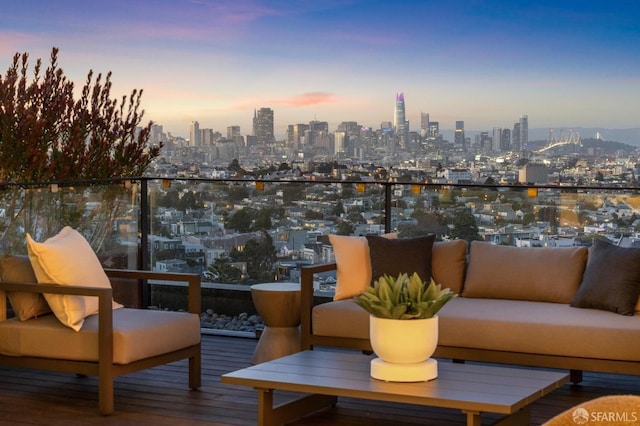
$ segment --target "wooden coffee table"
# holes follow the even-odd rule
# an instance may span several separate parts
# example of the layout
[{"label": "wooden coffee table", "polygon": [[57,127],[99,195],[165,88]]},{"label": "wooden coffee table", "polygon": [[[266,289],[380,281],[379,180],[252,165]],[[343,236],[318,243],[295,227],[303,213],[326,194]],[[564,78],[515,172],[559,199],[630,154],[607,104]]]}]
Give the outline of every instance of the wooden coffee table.
[{"label": "wooden coffee table", "polygon": [[[301,352],[223,375],[221,382],[254,387],[258,392],[258,424],[266,426],[286,423],[328,406],[335,405],[338,396],[458,409],[466,414],[467,425],[480,426],[482,412],[505,414],[498,424],[524,425],[530,423],[530,409],[529,404],[568,382],[568,374],[546,371],[471,364],[459,364],[443,361],[438,364],[438,378],[429,382],[407,383],[385,382],[370,378],[370,357],[356,352],[316,350]],[[275,389],[310,394],[276,407],[273,406],[273,393]]]}]

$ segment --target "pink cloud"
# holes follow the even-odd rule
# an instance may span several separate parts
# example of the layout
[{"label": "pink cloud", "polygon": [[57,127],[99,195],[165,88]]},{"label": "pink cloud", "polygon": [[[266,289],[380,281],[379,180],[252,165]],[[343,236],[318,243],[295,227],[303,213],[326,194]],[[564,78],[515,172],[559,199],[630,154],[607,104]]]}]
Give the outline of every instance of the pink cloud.
[{"label": "pink cloud", "polygon": [[281,105],[296,106],[307,106],[320,104],[327,103],[333,103],[337,101],[336,97],[330,93],[320,92],[311,92],[309,93],[305,93],[288,98],[280,99],[277,103]]},{"label": "pink cloud", "polygon": [[231,108],[238,111],[247,109],[252,110],[261,107],[301,107],[340,102],[342,105],[345,101],[330,93],[322,92],[310,92],[301,94],[282,98],[251,98],[253,97],[243,98],[235,103]]}]

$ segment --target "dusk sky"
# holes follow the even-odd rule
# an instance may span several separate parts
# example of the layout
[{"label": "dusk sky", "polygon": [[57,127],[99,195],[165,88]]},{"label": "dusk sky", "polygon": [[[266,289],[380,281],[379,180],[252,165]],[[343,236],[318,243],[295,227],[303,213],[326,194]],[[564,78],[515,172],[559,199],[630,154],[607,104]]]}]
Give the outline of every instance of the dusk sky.
[{"label": "dusk sky", "polygon": [[225,133],[228,125],[240,125],[242,134],[250,134],[254,108],[269,107],[275,111],[276,135],[282,137],[288,124],[328,121],[332,132],[341,121],[353,121],[378,129],[382,121],[392,121],[395,92],[404,92],[410,130],[419,130],[421,112],[429,113],[442,129],[454,129],[456,120],[464,120],[466,130],[490,130],[494,127],[511,127],[521,114],[527,114],[530,128],[589,127],[622,128],[640,127],[640,1],[545,0],[524,2],[509,0],[446,1],[284,0],[155,0],[151,1],[23,0],[3,2],[0,14],[0,72],[5,73],[15,52],[29,52],[32,63],[41,57],[46,65],[53,46],[61,48],[58,61],[69,79],[82,86],[90,69],[97,73],[113,72],[113,97],[128,95],[133,88],[143,89],[144,122],[152,120],[174,135],[188,137],[190,122]]}]

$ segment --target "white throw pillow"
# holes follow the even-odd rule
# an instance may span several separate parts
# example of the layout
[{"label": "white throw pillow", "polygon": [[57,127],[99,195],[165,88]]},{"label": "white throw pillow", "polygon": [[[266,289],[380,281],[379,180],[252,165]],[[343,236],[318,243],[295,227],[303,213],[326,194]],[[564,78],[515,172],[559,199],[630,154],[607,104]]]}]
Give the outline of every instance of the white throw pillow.
[{"label": "white throw pillow", "polygon": [[[42,284],[46,283],[71,286],[76,285],[103,288],[111,288],[111,284],[94,251],[84,237],[77,231],[67,226],[62,229],[58,234],[41,243],[34,241],[31,236],[27,233],[27,245],[29,257],[38,282]],[[76,331],[80,330],[87,316],[98,313],[98,297],[51,294],[44,294],[45,298],[55,315],[64,325],[68,326]],[[113,302],[113,308],[123,307],[119,303]]]}]

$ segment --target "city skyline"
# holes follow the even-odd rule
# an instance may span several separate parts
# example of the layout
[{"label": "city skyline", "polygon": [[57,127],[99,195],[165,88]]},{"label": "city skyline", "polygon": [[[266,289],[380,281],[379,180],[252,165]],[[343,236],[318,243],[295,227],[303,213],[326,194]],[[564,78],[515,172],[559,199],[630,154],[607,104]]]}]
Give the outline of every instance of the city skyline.
[{"label": "city skyline", "polygon": [[532,128],[583,127],[626,128],[640,127],[637,112],[640,95],[640,3],[629,1],[592,2],[572,1],[538,2],[526,6],[506,1],[479,2],[367,1],[288,2],[284,1],[196,1],[84,2],[76,0],[65,2],[12,2],[4,6],[0,22],[0,66],[5,72],[15,52],[28,52],[32,62],[41,57],[46,66],[52,46],[60,47],[59,62],[68,78],[81,87],[90,68],[104,74],[113,71],[113,95],[119,97],[135,88],[143,89],[142,106],[145,116],[176,136],[189,137],[191,121],[223,133],[228,126],[240,126],[243,135],[251,134],[255,109],[273,108],[276,135],[281,138],[289,124],[327,121],[333,130],[344,120],[374,128],[394,120],[393,97],[402,91],[406,102],[406,117],[413,132],[420,129],[421,113],[427,113],[445,129],[454,129],[456,121],[464,121],[466,130],[510,128],[521,115],[529,115]]}]

